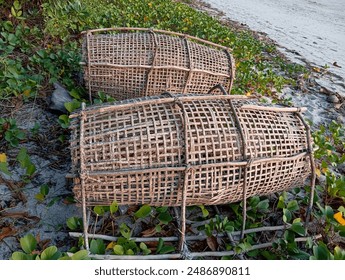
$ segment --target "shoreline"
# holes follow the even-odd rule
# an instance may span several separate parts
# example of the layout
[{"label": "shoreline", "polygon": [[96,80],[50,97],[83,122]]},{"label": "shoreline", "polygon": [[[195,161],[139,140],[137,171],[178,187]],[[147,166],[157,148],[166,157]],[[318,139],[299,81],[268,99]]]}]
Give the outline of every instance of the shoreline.
[{"label": "shoreline", "polygon": [[[280,98],[290,100],[294,106],[307,107],[308,109],[306,116],[312,123],[312,129],[316,129],[321,125],[327,125],[333,120],[341,123],[345,125],[345,83],[343,78],[338,75],[318,66],[297,54],[294,51],[282,46],[263,32],[252,30],[246,25],[228,18],[225,13],[215,8],[201,0],[193,0],[189,1],[180,1],[199,11],[205,12],[218,20],[224,25],[236,31],[243,31],[248,32],[256,39],[275,46],[276,48],[274,55],[278,55],[287,63],[296,63],[305,67],[309,71],[309,76],[306,80],[303,76],[299,76],[297,82],[297,87],[286,85],[279,95]],[[298,63],[290,59],[287,53],[298,55],[297,60],[301,63]]]}]

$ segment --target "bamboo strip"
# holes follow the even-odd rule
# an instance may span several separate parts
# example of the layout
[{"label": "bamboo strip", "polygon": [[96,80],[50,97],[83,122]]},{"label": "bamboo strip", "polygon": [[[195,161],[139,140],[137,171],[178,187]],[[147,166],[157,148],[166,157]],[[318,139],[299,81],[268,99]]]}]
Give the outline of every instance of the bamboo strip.
[{"label": "bamboo strip", "polygon": [[[107,176],[114,175],[129,174],[148,173],[152,173],[164,171],[184,171],[186,168],[182,166],[180,167],[168,167],[146,168],[136,168],[116,170],[102,171],[88,171],[84,173],[89,177],[96,176]],[[304,157],[309,154],[306,152],[305,152],[289,157],[277,157],[267,158],[255,159],[251,160],[251,164],[253,165],[268,162],[291,161],[299,159]],[[231,162],[224,162],[208,164],[198,165],[194,165],[192,166],[194,170],[197,169],[215,167],[230,166],[228,165],[239,167],[248,165],[247,161],[236,161]]]},{"label": "bamboo strip", "polygon": [[208,41],[203,39],[186,34],[170,31],[157,29],[147,28],[143,28],[123,27],[115,27],[111,28],[107,28],[95,29],[86,31],[82,31],[81,34],[92,34],[101,32],[118,31],[144,31],[149,32],[149,31],[170,35],[174,35],[180,37],[184,37],[213,46],[222,49],[231,49],[227,47]]},{"label": "bamboo strip", "polygon": [[300,120],[301,120],[304,125],[306,129],[307,134],[308,152],[310,160],[311,170],[312,173],[311,178],[311,191],[309,204],[306,215],[306,220],[305,225],[306,223],[306,229],[308,229],[311,213],[314,201],[314,197],[316,178],[316,170],[313,152],[312,141],[311,133],[309,125],[307,124],[299,112],[296,113],[296,114]]},{"label": "bamboo strip", "polygon": [[[241,95],[204,95],[190,96],[182,96],[166,98],[142,100],[134,103],[124,103],[126,104],[115,103],[111,105],[104,104],[101,106],[96,106],[96,108],[90,107],[84,111],[88,114],[97,114],[115,110],[122,110],[135,107],[141,106],[145,106],[151,104],[155,104],[155,105],[175,102],[177,97],[181,102],[186,102],[204,100],[217,100],[240,99],[248,99],[248,97]],[[70,115],[69,118],[75,118],[79,116],[81,112],[77,112]]]},{"label": "bamboo strip", "polygon": [[[220,73],[215,73],[211,71],[200,69],[195,68],[191,69],[183,67],[175,66],[171,65],[165,66],[161,66],[141,65],[124,65],[105,63],[90,63],[90,70],[92,69],[91,68],[96,66],[98,67],[102,67],[121,68],[119,69],[128,68],[135,68],[153,70],[178,70],[185,71],[189,73],[195,72],[198,73],[203,73],[216,76],[223,77],[230,77],[226,74]],[[100,75],[99,74],[99,78],[104,76]],[[108,75],[103,77],[111,77]],[[187,81],[188,83],[188,78]]]},{"label": "bamboo strip", "polygon": [[88,221],[86,216],[87,214],[86,203],[85,182],[86,178],[85,171],[84,148],[84,123],[86,118],[84,114],[85,104],[86,103],[82,103],[82,110],[80,120],[80,172],[80,180],[81,184],[82,200],[83,220],[84,235],[85,245],[86,250],[89,250],[88,233]]},{"label": "bamboo strip", "polygon": [[245,110],[259,110],[263,111],[280,112],[292,112],[290,113],[299,112],[303,112],[307,111],[307,108],[305,107],[296,108],[282,107],[272,107],[253,105],[243,105],[239,108]]},{"label": "bamboo strip", "polygon": [[[144,256],[140,255],[98,255],[90,254],[89,256],[94,259],[105,260],[145,260],[168,259],[179,259],[183,256],[180,252],[179,254],[172,254],[152,255],[148,255]],[[233,256],[238,254],[233,250],[228,251],[223,251],[217,252],[219,251],[197,252],[191,252],[190,255],[192,258],[203,257],[214,257]],[[268,248],[273,246],[273,242],[268,242],[266,243],[258,244],[254,245],[249,249],[245,252],[249,252],[255,250],[261,249]],[[295,242],[306,242],[308,239],[308,237],[300,237],[295,239]],[[322,238],[321,234],[310,237],[314,240]]]}]

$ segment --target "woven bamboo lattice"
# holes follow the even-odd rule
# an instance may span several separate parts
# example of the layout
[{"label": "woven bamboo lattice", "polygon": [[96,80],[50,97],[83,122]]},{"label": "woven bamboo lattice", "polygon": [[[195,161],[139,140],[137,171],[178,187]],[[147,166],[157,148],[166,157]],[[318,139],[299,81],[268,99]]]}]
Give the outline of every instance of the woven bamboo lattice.
[{"label": "woven bamboo lattice", "polygon": [[84,78],[91,97],[96,96],[98,92],[103,92],[119,100],[146,96],[159,95],[166,91],[173,93],[189,93],[200,94],[206,92],[215,85],[220,84],[230,92],[234,77],[234,60],[226,47],[219,45],[191,36],[173,32],[141,28],[110,28],[104,29],[90,30],[86,32],[83,47],[83,58]]},{"label": "woven bamboo lattice", "polygon": [[234,202],[256,195],[264,195],[302,185],[309,174],[313,163],[309,128],[301,117],[302,108],[282,108],[257,105],[256,101],[242,96],[220,95],[168,95],[129,100],[101,106],[91,106],[71,116],[71,137],[72,171],[74,178],[74,192],[78,200],[84,199],[85,205],[110,205],[114,200],[119,204],[133,205],[148,204],[153,206],[212,205]]}]

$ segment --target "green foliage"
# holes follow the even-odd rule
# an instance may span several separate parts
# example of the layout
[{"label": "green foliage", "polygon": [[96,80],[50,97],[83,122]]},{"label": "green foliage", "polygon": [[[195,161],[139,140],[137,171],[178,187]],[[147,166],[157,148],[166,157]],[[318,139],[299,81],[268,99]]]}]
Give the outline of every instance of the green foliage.
[{"label": "green foliage", "polygon": [[142,242],[141,242],[139,246],[142,251],[144,255],[149,255],[151,252],[150,248],[149,250],[146,244]]},{"label": "green foliage", "polygon": [[332,197],[339,197],[345,199],[345,176],[337,174],[330,170],[329,166],[337,167],[339,165],[345,163],[345,130],[343,125],[332,121],[326,131],[326,127],[321,126],[319,130],[313,133],[313,138],[316,149],[314,154],[316,159],[320,160],[320,164],[316,171],[318,176],[325,175],[326,179],[326,185],[328,194]]},{"label": "green foliage", "polygon": [[14,18],[19,19],[25,19],[21,16],[23,15],[22,8],[22,7],[19,1],[16,0],[13,2],[13,6],[11,8],[11,14]]},{"label": "green foliage", "polygon": [[13,96],[21,96],[25,99],[36,96],[40,89],[47,86],[47,83],[52,83],[58,80],[69,88],[76,87],[74,75],[80,70],[79,62],[80,58],[78,43],[71,40],[62,45],[46,38],[50,35],[42,32],[41,20],[36,24],[35,17],[42,17],[39,10],[33,7],[33,9],[25,10],[20,1],[14,1],[11,9],[11,14],[6,18],[0,22],[0,100],[11,98]]},{"label": "green foliage", "polygon": [[165,241],[161,238],[159,238],[159,240],[156,252],[159,254],[167,254],[175,251],[176,250],[174,246],[169,245],[165,245],[164,242]]},{"label": "green foliage", "polygon": [[120,232],[123,237],[118,238],[118,242],[114,245],[113,249],[113,253],[116,255],[131,255],[138,254],[141,252],[146,255],[151,253],[151,250],[147,248],[146,244],[142,243],[138,246],[134,241],[130,239],[131,235],[131,231],[129,227],[125,224],[123,222],[120,226]]},{"label": "green foliage", "polygon": [[90,252],[93,254],[105,254],[105,245],[103,240],[101,239],[93,239],[90,244]]},{"label": "green foliage", "polygon": [[211,236],[215,234],[218,234],[226,232],[230,232],[230,233],[234,231],[234,222],[228,220],[228,217],[223,218],[223,220],[218,214],[217,216],[216,214],[215,219],[211,219],[209,223],[205,225],[205,232],[207,236]]},{"label": "green foliage", "polygon": [[160,213],[157,217],[160,222],[161,223],[166,225],[167,224],[172,221],[172,217],[168,211],[167,211]]},{"label": "green foliage", "polygon": [[8,166],[7,157],[5,153],[0,153],[0,172],[4,172],[3,173],[10,176],[11,174],[8,169]]},{"label": "green foliage", "polygon": [[14,252],[12,255],[11,260],[31,260],[34,259],[30,256],[22,252]]},{"label": "green foliage", "polygon": [[124,255],[125,252],[123,246],[119,245],[115,245],[113,249],[113,250],[116,256],[117,255]]},{"label": "green foliage", "polygon": [[345,156],[344,152],[345,146],[345,130],[343,125],[332,121],[328,127],[327,132],[325,127],[321,125],[319,130],[313,133],[313,138],[316,149],[314,153],[315,158],[323,161],[321,165],[323,169],[322,172],[326,173],[328,170],[327,166],[331,165],[334,166],[345,162]]},{"label": "green foliage", "polygon": [[35,197],[38,201],[43,202],[45,199],[49,192],[49,185],[45,184],[40,187],[40,191],[39,193],[35,195]]},{"label": "green foliage", "polygon": [[130,240],[131,235],[131,231],[130,229],[126,224],[122,223],[120,226],[120,232],[123,237],[128,240],[129,238]]},{"label": "green foliage", "polygon": [[206,209],[204,205],[199,205],[198,207],[200,208],[202,212],[202,215],[205,219],[209,214],[209,213],[207,209]]},{"label": "green foliage", "polygon": [[36,249],[37,243],[36,239],[35,238],[32,234],[29,234],[21,238],[20,239],[20,244],[22,248],[25,253],[30,254]]},{"label": "green foliage", "polygon": [[69,218],[68,218],[66,222],[67,226],[70,230],[74,230],[81,229],[83,227],[83,223],[81,218],[75,217],[71,217]]},{"label": "green foliage", "polygon": [[87,260],[91,259],[89,258],[87,250],[81,250],[79,251],[74,254],[69,258],[66,259],[77,260]]},{"label": "green foliage", "polygon": [[71,113],[77,109],[81,107],[81,102],[75,99],[74,98],[72,102],[68,102],[64,103],[64,105],[68,112]]},{"label": "green foliage", "polygon": [[66,129],[68,128],[70,124],[70,120],[68,116],[69,115],[64,114],[62,115],[60,115],[58,119],[58,123],[60,124],[62,128]]},{"label": "green foliage", "polygon": [[292,200],[288,201],[287,194],[286,192],[283,192],[283,194],[279,196],[279,198],[277,208],[278,208],[282,209],[283,213],[283,219],[284,223],[290,223],[293,218],[295,212],[299,211],[299,205],[297,201],[298,200]]},{"label": "green foliage", "polygon": [[10,171],[8,169],[8,163],[6,162],[0,162],[0,172],[2,172],[7,175],[11,175]]},{"label": "green foliage", "polygon": [[99,92],[98,95],[98,97],[93,100],[94,104],[100,104],[110,102],[114,102],[115,100],[114,98],[102,92]]},{"label": "green foliage", "polygon": [[109,211],[109,206],[95,206],[93,209],[93,210],[98,216],[102,216],[107,212]]},{"label": "green foliage", "polygon": [[19,143],[23,140],[27,138],[24,132],[18,128],[15,120],[14,119],[0,118],[0,141],[3,137],[12,147],[18,147]]},{"label": "green foliage", "polygon": [[150,206],[148,205],[145,205],[141,206],[139,210],[134,213],[134,216],[137,218],[144,218],[150,215],[150,214],[152,210]]},{"label": "green foliage", "polygon": [[334,254],[331,253],[327,246],[323,242],[319,242],[319,244],[314,246],[313,247],[313,255],[309,258],[312,260],[345,260],[345,250],[344,250],[337,246],[334,249]]},{"label": "green foliage", "polygon": [[17,159],[20,164],[22,168],[26,170],[26,176],[31,176],[35,173],[36,169],[35,165],[32,163],[28,154],[26,148],[21,148],[17,156]]},{"label": "green foliage", "polygon": [[62,255],[62,253],[57,250],[59,249],[55,246],[51,246],[47,248],[41,253],[40,259],[43,260],[58,260]]},{"label": "green foliage", "polygon": [[118,209],[119,207],[117,202],[115,200],[110,206],[110,213],[113,214],[118,211]]}]

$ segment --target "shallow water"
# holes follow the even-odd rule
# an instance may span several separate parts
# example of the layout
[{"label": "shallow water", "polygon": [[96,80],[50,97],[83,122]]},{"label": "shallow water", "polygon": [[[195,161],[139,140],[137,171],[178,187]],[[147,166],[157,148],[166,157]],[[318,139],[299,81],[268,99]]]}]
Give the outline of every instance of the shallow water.
[{"label": "shallow water", "polygon": [[[345,0],[259,0],[204,0],[204,2],[211,4],[211,6],[225,13],[225,16],[232,20],[246,24],[250,29],[266,33],[271,39],[275,40],[278,44],[287,49],[285,52],[289,58],[295,61],[305,58],[310,62],[319,66],[329,65],[332,73],[336,74],[345,79]],[[332,64],[335,63],[343,68],[336,67]]]}]

